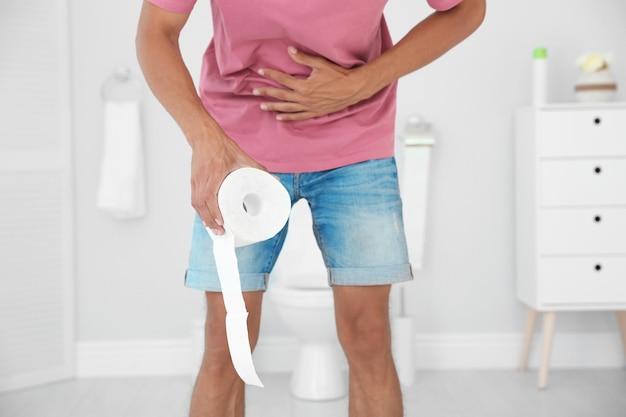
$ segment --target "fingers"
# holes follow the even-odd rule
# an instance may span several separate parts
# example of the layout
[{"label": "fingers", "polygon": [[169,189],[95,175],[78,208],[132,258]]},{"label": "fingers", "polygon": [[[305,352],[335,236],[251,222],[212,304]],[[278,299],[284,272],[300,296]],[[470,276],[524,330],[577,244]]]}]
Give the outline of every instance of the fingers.
[{"label": "fingers", "polygon": [[325,59],[304,53],[293,46],[288,46],[288,52],[291,58],[296,62],[305,66],[313,68],[317,68],[321,63],[322,65],[327,62]]},{"label": "fingers", "polygon": [[261,110],[273,112],[277,120],[284,121],[296,121],[316,118],[340,111],[361,100],[356,93],[360,91],[361,85],[347,79],[351,71],[329,61],[324,58],[307,54],[292,47],[288,47],[288,53],[295,62],[312,69],[307,78],[296,77],[273,69],[262,69],[258,72],[268,79],[275,81],[280,86],[267,86],[254,88],[252,93],[257,96],[266,97],[271,100],[259,103]]},{"label": "fingers", "polygon": [[204,185],[204,186],[192,183],[192,205],[198,214],[204,225],[206,227],[210,228],[215,235],[221,235],[224,233],[223,224],[223,219],[217,201],[217,192],[221,183],[221,181],[215,186],[215,181],[209,181],[211,182]]},{"label": "fingers", "polygon": [[225,232],[224,227],[224,221],[218,205],[218,192],[225,177],[234,170],[244,167],[252,167],[266,171],[268,170],[246,154],[232,140],[228,139],[220,143],[221,146],[205,147],[195,147],[192,156],[192,173],[191,177],[192,205],[205,225],[216,235],[221,235]]},{"label": "fingers", "polygon": [[207,147],[201,147],[193,151],[191,165],[191,204],[198,214],[204,225],[212,230],[215,235],[220,235],[224,233],[222,216],[218,206],[217,195],[219,188],[229,169],[228,163],[221,159],[213,159],[211,158],[217,150]]},{"label": "fingers", "polygon": [[275,70],[267,68],[258,70],[259,75],[273,80],[280,84],[289,88],[293,90],[298,86],[300,80],[297,78],[288,74]]},{"label": "fingers", "polygon": [[253,91],[253,95],[268,97],[279,101],[269,101],[259,104],[262,111],[276,112],[276,120],[302,120],[301,115],[306,113],[309,118],[318,115],[311,111],[311,98],[290,90],[268,87],[265,88],[258,88]]},{"label": "fingers", "polygon": [[[260,88],[255,88],[252,93],[257,96],[269,97],[282,102],[299,103],[303,105],[308,104],[311,100],[310,98],[298,92],[290,90],[271,87],[264,87]],[[268,102],[263,104],[262,102],[261,107],[263,110],[267,110],[275,104],[274,102]]]},{"label": "fingers", "polygon": [[[290,57],[296,62],[304,66],[311,68],[312,70],[319,69],[329,64],[325,59],[304,53],[304,52],[298,50],[291,45],[288,49]],[[271,79],[289,88],[295,89],[299,84],[301,80],[300,79],[285,73],[268,68],[263,68],[258,71],[259,74],[263,76]]]}]

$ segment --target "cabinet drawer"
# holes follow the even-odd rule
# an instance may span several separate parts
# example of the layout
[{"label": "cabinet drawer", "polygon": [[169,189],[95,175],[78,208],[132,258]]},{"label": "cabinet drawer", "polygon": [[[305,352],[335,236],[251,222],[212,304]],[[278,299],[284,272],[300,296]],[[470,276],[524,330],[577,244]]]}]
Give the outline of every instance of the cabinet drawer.
[{"label": "cabinet drawer", "polygon": [[540,163],[541,203],[546,206],[573,205],[577,206],[602,205],[626,205],[626,159],[617,158],[617,159],[565,160],[545,160]]},{"label": "cabinet drawer", "polygon": [[626,209],[614,209],[604,208],[602,209],[544,209],[539,212],[538,221],[538,252],[543,255],[556,254],[626,254]]},{"label": "cabinet drawer", "polygon": [[626,155],[626,109],[582,109],[578,110],[545,111],[540,114],[538,127],[540,154],[547,157],[572,156],[599,156]]},{"label": "cabinet drawer", "polygon": [[580,258],[544,258],[540,260],[539,269],[538,289],[542,303],[621,303],[626,302],[626,257],[604,257],[598,258],[582,257]]}]

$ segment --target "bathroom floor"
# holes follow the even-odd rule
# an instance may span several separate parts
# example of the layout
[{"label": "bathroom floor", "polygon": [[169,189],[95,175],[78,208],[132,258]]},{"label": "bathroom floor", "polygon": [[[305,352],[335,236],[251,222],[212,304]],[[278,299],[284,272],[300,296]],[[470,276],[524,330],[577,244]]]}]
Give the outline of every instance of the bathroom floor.
[{"label": "bathroom floor", "polygon": [[[404,389],[406,417],[626,417],[626,369],[608,369],[603,370],[551,370],[548,390],[538,390],[535,385],[537,373],[532,371],[523,373],[512,370],[487,370],[417,371],[415,385]],[[183,376],[168,377],[148,377],[80,379],[0,394],[0,417],[185,417],[192,385],[191,378]],[[261,376],[266,388],[250,388],[247,397],[247,417],[347,417],[347,400],[323,403],[310,403],[295,401],[288,394],[288,374],[266,374]]]}]

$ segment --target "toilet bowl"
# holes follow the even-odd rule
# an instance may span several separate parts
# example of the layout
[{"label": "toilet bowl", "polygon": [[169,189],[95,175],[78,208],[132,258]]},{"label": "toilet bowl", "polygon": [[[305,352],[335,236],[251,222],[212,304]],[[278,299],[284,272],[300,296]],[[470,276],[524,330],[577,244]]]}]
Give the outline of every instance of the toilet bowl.
[{"label": "toilet bowl", "polygon": [[347,393],[345,380],[335,326],[332,289],[328,288],[311,288],[275,287],[267,294],[271,296],[278,313],[286,325],[300,341],[298,356],[290,381],[290,391],[294,397],[305,400],[320,401],[331,400],[344,397]]},{"label": "toilet bowl", "polygon": [[301,200],[293,206],[289,221],[288,232],[282,251],[271,273],[267,295],[283,323],[299,341],[298,357],[291,378],[290,389],[293,396],[301,400],[324,401],[341,398],[347,395],[342,353],[338,342],[335,323],[333,294],[327,280],[327,272],[321,253],[313,236],[310,210],[305,200]]}]

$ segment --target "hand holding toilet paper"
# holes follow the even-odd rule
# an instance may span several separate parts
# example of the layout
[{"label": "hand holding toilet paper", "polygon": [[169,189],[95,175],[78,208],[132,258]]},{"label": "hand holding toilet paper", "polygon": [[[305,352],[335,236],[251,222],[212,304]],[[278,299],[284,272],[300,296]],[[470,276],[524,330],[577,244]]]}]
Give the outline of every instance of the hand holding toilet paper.
[{"label": "hand holding toilet paper", "polygon": [[271,238],[283,228],[289,216],[291,205],[290,197],[287,191],[277,179],[267,172],[254,168],[247,167],[233,171],[223,181],[218,192],[218,205],[223,217],[225,234],[215,236],[208,227],[207,231],[213,240],[213,250],[226,310],[226,330],[229,349],[235,370],[244,382],[252,385],[263,386],[255,370],[251,354],[247,326],[248,315],[242,293],[235,248],[259,242]]}]

